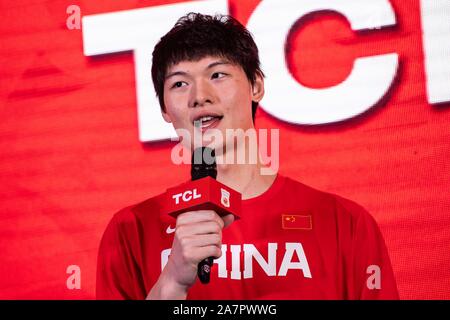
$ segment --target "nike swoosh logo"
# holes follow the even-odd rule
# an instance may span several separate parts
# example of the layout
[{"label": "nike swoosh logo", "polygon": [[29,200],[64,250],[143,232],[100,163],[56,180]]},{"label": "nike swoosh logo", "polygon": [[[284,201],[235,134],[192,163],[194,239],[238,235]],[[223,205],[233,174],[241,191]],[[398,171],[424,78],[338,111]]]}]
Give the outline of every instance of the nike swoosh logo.
[{"label": "nike swoosh logo", "polygon": [[171,226],[169,225],[166,230],[167,235],[168,234],[172,234],[171,233],[175,232],[176,229],[175,228],[171,228]]}]

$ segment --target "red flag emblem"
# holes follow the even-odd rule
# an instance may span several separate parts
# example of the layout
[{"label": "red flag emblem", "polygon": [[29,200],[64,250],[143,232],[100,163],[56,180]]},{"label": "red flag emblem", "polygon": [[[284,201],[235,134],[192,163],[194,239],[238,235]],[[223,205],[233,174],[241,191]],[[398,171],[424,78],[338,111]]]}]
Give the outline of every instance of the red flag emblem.
[{"label": "red flag emblem", "polygon": [[311,230],[312,228],[312,216],[310,215],[287,215],[283,214],[282,217],[282,228],[285,229],[294,229]]}]

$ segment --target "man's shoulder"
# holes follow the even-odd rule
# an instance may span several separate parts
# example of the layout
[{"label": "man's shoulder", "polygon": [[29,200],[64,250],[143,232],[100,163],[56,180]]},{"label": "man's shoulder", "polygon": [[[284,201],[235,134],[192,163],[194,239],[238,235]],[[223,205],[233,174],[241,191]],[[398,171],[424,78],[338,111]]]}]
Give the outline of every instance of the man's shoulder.
[{"label": "man's shoulder", "polygon": [[334,205],[336,201],[337,195],[317,188],[293,178],[288,176],[281,176],[284,181],[283,183],[282,194],[284,196],[290,197],[296,201],[303,202],[307,202],[311,206],[319,206]]},{"label": "man's shoulder", "polygon": [[354,219],[358,219],[362,217],[371,216],[369,212],[360,204],[353,200],[333,192],[321,190],[301,182],[288,176],[284,176],[285,181],[284,186],[284,192],[289,192],[297,199],[302,199],[303,201],[307,201],[310,207],[329,211],[334,211],[335,214],[347,216],[349,218]]},{"label": "man's shoulder", "polygon": [[285,193],[286,191],[298,194],[304,197],[311,197],[319,199],[327,199],[331,197],[329,193],[316,188],[311,186],[291,177],[281,175],[281,178],[284,179],[283,188]]},{"label": "man's shoulder", "polygon": [[141,220],[143,216],[154,216],[159,215],[160,211],[160,204],[161,198],[164,193],[162,193],[150,197],[139,202],[126,206],[114,213],[111,222],[121,224],[133,223],[137,220]]}]

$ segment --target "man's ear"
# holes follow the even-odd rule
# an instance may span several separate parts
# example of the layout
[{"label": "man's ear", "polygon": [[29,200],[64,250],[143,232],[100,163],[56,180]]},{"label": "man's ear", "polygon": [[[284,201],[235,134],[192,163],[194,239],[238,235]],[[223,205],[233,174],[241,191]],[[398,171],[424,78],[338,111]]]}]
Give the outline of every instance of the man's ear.
[{"label": "man's ear", "polygon": [[164,120],[168,123],[172,123],[172,121],[170,115],[164,111],[162,107],[161,109],[161,113]]},{"label": "man's ear", "polygon": [[256,102],[260,102],[262,99],[264,95],[264,80],[261,74],[257,73],[255,78],[256,78],[254,83],[252,87],[252,101]]}]

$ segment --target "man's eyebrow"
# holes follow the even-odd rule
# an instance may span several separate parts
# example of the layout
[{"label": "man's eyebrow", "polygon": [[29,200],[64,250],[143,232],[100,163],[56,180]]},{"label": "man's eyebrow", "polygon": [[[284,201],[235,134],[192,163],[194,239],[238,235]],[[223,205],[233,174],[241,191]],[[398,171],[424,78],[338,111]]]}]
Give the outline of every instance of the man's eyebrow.
[{"label": "man's eyebrow", "polygon": [[186,76],[187,74],[186,72],[182,71],[174,71],[176,72],[172,72],[167,75],[166,74],[165,80],[169,79],[171,77],[178,75]]},{"label": "man's eyebrow", "polygon": [[[231,63],[225,60],[219,60],[214,62],[213,62],[206,67],[206,69],[210,69],[218,65],[231,65]],[[166,75],[165,80],[170,79],[168,78],[178,75],[185,76],[189,75],[186,72],[182,71],[174,71],[176,72],[172,72]]]},{"label": "man's eyebrow", "polygon": [[206,69],[210,69],[218,65],[231,65],[231,63],[225,60],[218,60],[220,61],[216,61],[208,65]]}]

